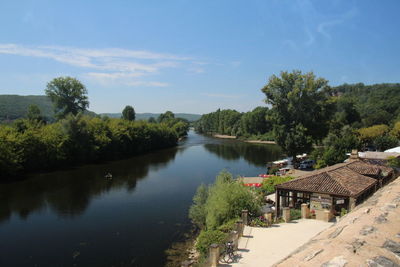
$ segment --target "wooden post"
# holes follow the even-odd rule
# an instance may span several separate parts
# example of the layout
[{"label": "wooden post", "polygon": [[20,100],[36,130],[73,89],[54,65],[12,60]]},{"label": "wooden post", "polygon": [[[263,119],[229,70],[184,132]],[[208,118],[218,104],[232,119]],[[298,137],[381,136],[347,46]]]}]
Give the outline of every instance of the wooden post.
[{"label": "wooden post", "polygon": [[248,210],[242,210],[242,215],[241,215],[243,223],[245,224],[243,225],[248,225]]},{"label": "wooden post", "polygon": [[210,267],[218,267],[219,259],[219,245],[217,244],[213,244],[211,245],[210,246],[209,254],[210,262]]}]

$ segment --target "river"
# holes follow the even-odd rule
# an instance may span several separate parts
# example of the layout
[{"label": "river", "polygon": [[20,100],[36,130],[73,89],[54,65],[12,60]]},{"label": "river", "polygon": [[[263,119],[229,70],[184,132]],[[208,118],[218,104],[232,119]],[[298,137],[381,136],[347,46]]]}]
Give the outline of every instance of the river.
[{"label": "river", "polygon": [[[163,266],[166,260],[164,252],[172,243],[182,239],[182,235],[190,228],[190,222],[187,216],[188,210],[197,187],[202,183],[211,184],[220,170],[225,169],[235,175],[254,176],[264,172],[266,162],[280,158],[282,153],[276,145],[252,144],[231,140],[216,139],[196,134],[191,131],[186,139],[176,147],[158,151],[127,159],[99,164],[86,165],[66,170],[35,174],[24,180],[0,185],[0,266]],[[105,173],[112,173],[113,179],[104,179]]]}]

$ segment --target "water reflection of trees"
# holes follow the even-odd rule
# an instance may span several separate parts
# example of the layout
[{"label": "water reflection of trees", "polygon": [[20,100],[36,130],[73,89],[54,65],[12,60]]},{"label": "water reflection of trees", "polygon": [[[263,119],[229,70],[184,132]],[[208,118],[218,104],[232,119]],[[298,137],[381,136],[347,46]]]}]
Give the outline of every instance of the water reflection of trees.
[{"label": "water reflection of trees", "polygon": [[265,166],[267,162],[273,161],[280,158],[282,156],[282,152],[278,145],[253,144],[242,142],[236,142],[229,142],[217,144],[205,144],[204,146],[206,150],[226,160],[238,160],[242,158],[256,166]]},{"label": "water reflection of trees", "polygon": [[[58,216],[65,217],[71,217],[82,214],[88,206],[92,198],[97,196],[112,189],[125,189],[129,192],[133,192],[136,186],[137,181],[147,176],[150,170],[157,170],[166,166],[175,158],[177,151],[182,149],[173,148],[159,151],[128,159],[104,164],[89,165],[70,170],[39,174],[29,179],[12,183],[0,184],[0,222],[8,219],[14,214],[18,214],[21,218],[26,219],[33,212],[51,208]],[[113,177],[110,181],[103,176],[108,172],[112,173]]]}]

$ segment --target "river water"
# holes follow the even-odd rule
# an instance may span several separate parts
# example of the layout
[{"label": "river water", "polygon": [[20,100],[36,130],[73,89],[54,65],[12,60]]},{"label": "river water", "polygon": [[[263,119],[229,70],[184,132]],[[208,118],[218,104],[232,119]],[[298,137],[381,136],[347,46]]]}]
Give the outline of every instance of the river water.
[{"label": "river water", "polygon": [[[163,266],[165,262],[164,252],[172,243],[182,239],[182,235],[190,228],[190,222],[187,216],[188,210],[197,187],[202,183],[211,184],[220,170],[225,169],[235,175],[254,176],[264,172],[266,162],[280,158],[282,153],[276,145],[252,144],[231,140],[220,140],[199,135],[191,131],[187,139],[181,142],[178,147],[162,150],[123,160],[99,164],[87,165],[60,171],[36,174],[25,180],[12,183],[0,184],[0,266]],[[113,179],[104,179],[105,173],[112,173]]]}]

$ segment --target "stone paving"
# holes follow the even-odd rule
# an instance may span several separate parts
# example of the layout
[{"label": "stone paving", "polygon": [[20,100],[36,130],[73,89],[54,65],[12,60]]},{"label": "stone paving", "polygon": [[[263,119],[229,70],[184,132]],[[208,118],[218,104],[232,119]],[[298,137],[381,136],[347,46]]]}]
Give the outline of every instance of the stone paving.
[{"label": "stone paving", "polygon": [[314,236],[325,229],[333,225],[334,224],[315,220],[298,220],[288,223],[284,223],[273,225],[272,227],[266,228],[252,227],[246,226],[244,230],[244,236],[239,240],[238,262],[230,264],[222,264],[219,266],[231,266],[262,267],[271,266],[281,260],[288,256],[298,248],[306,243]]}]

